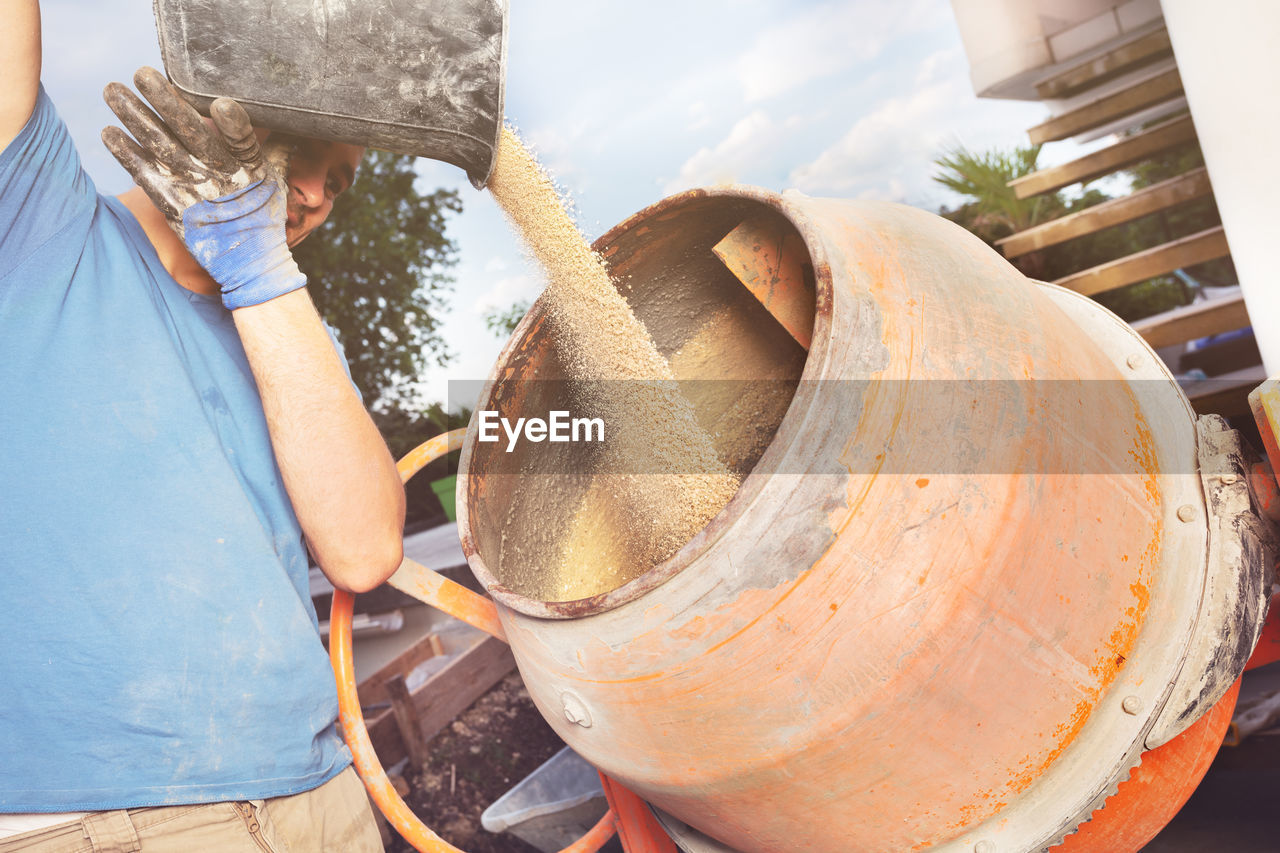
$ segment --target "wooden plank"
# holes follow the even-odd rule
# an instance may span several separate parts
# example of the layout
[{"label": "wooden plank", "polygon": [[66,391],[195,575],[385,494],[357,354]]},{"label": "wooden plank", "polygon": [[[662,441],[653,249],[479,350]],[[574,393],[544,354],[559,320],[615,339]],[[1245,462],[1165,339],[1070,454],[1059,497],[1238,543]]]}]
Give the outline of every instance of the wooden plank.
[{"label": "wooden plank", "polygon": [[1154,349],[1242,328],[1251,324],[1242,296],[1227,299],[1221,299],[1198,303],[1162,313],[1133,323],[1133,327]]},{"label": "wooden plank", "polygon": [[1262,365],[1258,365],[1208,379],[1183,382],[1182,387],[1197,414],[1215,413],[1228,417],[1250,414],[1248,399],[1249,392],[1267,379],[1266,372]]},{"label": "wooden plank", "polygon": [[1221,225],[1062,278],[1052,282],[1086,295],[1100,293],[1210,260],[1228,256],[1230,251]]},{"label": "wooden plank", "polygon": [[806,351],[811,343],[816,311],[816,290],[803,270],[809,255],[796,231],[773,213],[746,219],[713,247],[713,251],[726,266]]},{"label": "wooden plank", "polygon": [[[487,635],[410,694],[417,717],[418,726],[424,741],[429,741],[445,726],[515,667],[515,662],[507,643]],[[406,756],[406,747],[398,732],[393,711],[389,709],[366,721],[370,739],[383,765],[390,766]]]},{"label": "wooden plank", "polygon": [[1012,235],[996,242],[1006,257],[1013,258],[1117,225],[1212,194],[1212,190],[1206,168],[1200,167],[1175,177],[1144,188],[1129,195],[1113,199]]},{"label": "wooden plank", "polygon": [[1141,67],[1172,55],[1171,43],[1166,29],[1161,28],[1056,74],[1036,84],[1037,93],[1042,100],[1069,97]]},{"label": "wooden plank", "polygon": [[[1261,363],[1262,359],[1256,338],[1251,334],[1244,334],[1242,329],[1240,334],[1232,336],[1225,340],[1219,340],[1181,354],[1179,361],[1179,373],[1198,369],[1204,372],[1207,376],[1214,377]],[[1276,507],[1280,511],[1280,502]],[[1276,494],[1280,499],[1280,491]]]},{"label": "wooden plank", "polygon": [[385,687],[386,682],[394,676],[406,676],[419,664],[444,652],[439,637],[434,633],[429,633],[362,681],[357,688],[359,698],[362,706],[368,706],[388,701],[389,697]]},{"label": "wooden plank", "polygon": [[385,688],[390,698],[392,712],[401,741],[405,746],[409,755],[412,769],[418,771],[425,767],[428,757],[426,750],[426,743],[421,731],[414,706],[403,676],[397,674],[385,681]]},{"label": "wooden plank", "polygon": [[1027,198],[1077,183],[1091,180],[1109,174],[1164,151],[1195,140],[1196,136],[1190,115],[1185,115],[1167,121],[1076,160],[1035,172],[1008,182],[1018,198]]},{"label": "wooden plank", "polygon": [[1174,68],[1141,81],[1130,87],[1103,97],[1062,114],[1055,116],[1027,131],[1032,145],[1065,139],[1120,119],[1169,100],[1181,94],[1183,90],[1178,70]]}]

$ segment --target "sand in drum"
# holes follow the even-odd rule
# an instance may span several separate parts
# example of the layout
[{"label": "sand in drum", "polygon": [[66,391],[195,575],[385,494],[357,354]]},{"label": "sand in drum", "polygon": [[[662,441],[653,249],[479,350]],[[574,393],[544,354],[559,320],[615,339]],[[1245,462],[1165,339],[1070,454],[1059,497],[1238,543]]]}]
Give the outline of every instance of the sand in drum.
[{"label": "sand in drum", "polygon": [[[557,566],[539,567],[540,577],[523,579],[521,593],[546,600],[573,600],[613,589],[671,556],[721,510],[737,489],[738,479],[718,457],[711,439],[698,425],[692,405],[680,393],[670,367],[610,279],[603,259],[593,252],[568,215],[552,181],[511,130],[504,127],[488,188],[548,276],[543,302],[560,359],[577,383],[577,394],[586,409],[605,420],[609,451],[603,467],[612,473],[597,474],[562,533]],[[504,552],[511,546],[514,558],[535,566],[535,558],[516,543],[505,543]]]}]

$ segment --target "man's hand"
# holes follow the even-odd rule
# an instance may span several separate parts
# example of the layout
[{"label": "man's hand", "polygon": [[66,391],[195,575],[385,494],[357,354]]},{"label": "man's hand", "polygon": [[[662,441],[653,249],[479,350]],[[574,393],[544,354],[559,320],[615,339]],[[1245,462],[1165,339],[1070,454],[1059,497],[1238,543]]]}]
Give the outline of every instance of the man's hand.
[{"label": "man's hand", "polygon": [[156,69],[144,67],[135,74],[134,83],[152,108],[121,83],[110,83],[103,92],[106,102],[134,138],[117,127],[107,127],[101,135],[106,146],[167,219],[191,253],[221,287],[224,304],[231,310],[261,303],[306,285],[289,251],[285,231],[287,191],[279,151],[265,157],[244,109],[232,99],[220,98],[211,104],[212,129]]}]

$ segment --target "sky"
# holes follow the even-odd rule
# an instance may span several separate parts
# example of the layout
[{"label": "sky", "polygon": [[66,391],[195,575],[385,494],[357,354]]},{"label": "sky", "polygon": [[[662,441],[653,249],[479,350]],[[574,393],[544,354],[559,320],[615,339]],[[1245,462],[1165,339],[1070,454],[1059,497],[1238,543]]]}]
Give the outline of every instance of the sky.
[{"label": "sky", "polygon": [[[1047,117],[1041,104],[975,98],[949,0],[721,0],[622,2],[615,0],[510,0],[505,113],[566,192],[581,230],[592,240],[631,214],[681,189],[733,182],[820,196],[892,200],[932,210],[958,201],[932,180],[933,159],[957,144],[976,150],[1027,144],[1025,130]],[[43,81],[75,139],[85,165],[101,192],[114,195],[130,187],[130,179],[100,144],[100,129],[115,120],[100,99],[107,81],[129,81],[138,65],[161,66],[150,0],[45,0]],[[454,360],[425,377],[429,401],[445,401],[448,381],[485,379],[504,343],[485,328],[484,313],[535,297],[544,283],[488,194],[474,189],[457,167],[420,158],[421,188],[456,187],[464,210],[450,219],[446,230],[459,247],[455,286],[442,329]],[[1042,154],[1042,162],[1060,162],[1076,155],[1062,147]]]}]

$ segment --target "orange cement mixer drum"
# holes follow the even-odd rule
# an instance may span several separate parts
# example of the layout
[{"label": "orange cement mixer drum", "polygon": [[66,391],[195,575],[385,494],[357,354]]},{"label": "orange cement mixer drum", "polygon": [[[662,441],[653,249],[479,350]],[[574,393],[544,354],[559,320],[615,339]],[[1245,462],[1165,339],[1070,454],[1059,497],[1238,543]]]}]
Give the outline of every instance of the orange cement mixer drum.
[{"label": "orange cement mixer drum", "polygon": [[[765,359],[786,337],[710,250],[742,220],[771,216],[806,248],[815,310],[811,346],[781,423],[730,505],[673,558],[617,589],[574,603],[535,601],[507,584],[503,540],[520,532],[519,479],[501,450],[467,440],[461,465],[460,529],[472,568],[494,596],[518,665],[534,700],[559,734],[582,756],[662,809],[739,851],[970,850],[983,840],[1002,851],[1049,847],[1088,817],[1152,739],[1187,651],[1204,585],[1207,513],[1196,471],[1195,416],[1153,352],[1125,324],[1082,297],[1027,280],[974,237],[936,216],[896,205],[825,200],[737,187],[675,196],[627,220],[597,242],[634,309],[667,355],[678,351],[714,316],[735,315],[741,339],[722,339],[728,361]],[[540,411],[556,405],[531,382],[550,369],[553,348],[535,305],[499,361],[479,408]]]}]

